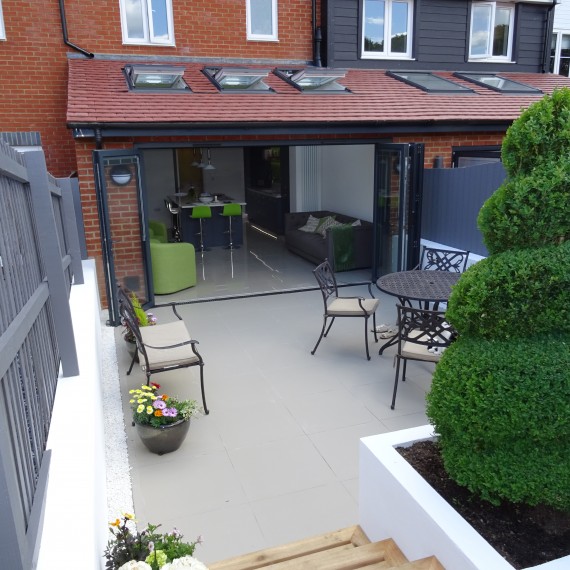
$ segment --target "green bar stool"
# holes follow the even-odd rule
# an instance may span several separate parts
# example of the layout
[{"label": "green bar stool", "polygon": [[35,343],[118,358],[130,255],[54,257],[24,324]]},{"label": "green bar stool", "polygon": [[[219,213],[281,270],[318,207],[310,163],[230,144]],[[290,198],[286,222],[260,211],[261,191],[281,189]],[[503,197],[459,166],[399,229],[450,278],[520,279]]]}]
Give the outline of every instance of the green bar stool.
[{"label": "green bar stool", "polygon": [[204,247],[203,235],[203,219],[212,217],[212,212],[210,206],[196,206],[192,208],[191,217],[193,219],[199,219],[200,233],[199,231],[200,239],[200,244],[199,249],[201,252],[210,250]]},{"label": "green bar stool", "polygon": [[234,203],[224,205],[222,213],[220,215],[228,218],[228,223],[229,243],[226,249],[238,249],[239,246],[233,244],[232,225],[232,218],[236,216],[242,216],[242,208],[240,204]]}]

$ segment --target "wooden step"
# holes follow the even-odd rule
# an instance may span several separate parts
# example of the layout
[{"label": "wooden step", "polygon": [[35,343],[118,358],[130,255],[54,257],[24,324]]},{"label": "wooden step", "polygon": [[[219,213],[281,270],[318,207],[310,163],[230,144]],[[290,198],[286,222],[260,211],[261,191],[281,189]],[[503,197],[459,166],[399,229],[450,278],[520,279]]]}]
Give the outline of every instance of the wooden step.
[{"label": "wooden step", "polygon": [[443,566],[435,556],[428,557],[411,562],[408,562],[398,567],[398,570],[446,570]]},{"label": "wooden step", "polygon": [[284,545],[263,550],[222,561],[209,565],[209,570],[253,570],[260,569],[283,570],[304,569],[349,570],[365,567],[370,570],[385,568],[407,562],[407,560],[392,540],[387,540],[371,544],[361,528],[357,525],[348,528],[302,540]]}]

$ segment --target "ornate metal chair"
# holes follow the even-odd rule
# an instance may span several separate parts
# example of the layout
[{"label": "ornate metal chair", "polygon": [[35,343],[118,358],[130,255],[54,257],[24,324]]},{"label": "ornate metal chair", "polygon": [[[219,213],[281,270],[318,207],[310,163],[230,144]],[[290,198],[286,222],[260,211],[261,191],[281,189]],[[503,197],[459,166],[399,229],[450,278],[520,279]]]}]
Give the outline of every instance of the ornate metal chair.
[{"label": "ornate metal chair", "polygon": [[[336,317],[359,317],[364,319],[364,326],[365,342],[367,359],[370,360],[368,344],[368,319],[372,316],[373,322],[373,329],[376,343],[378,340],[376,329],[376,325],[375,312],[379,304],[379,300],[373,298],[371,288],[369,283],[369,290],[372,298],[368,299],[363,297],[339,297],[337,285],[330,263],[326,260],[318,266],[313,271],[319,285],[322,294],[324,305],[323,324],[320,336],[314,348],[310,353],[314,355],[323,337],[326,337]],[[329,318],[331,319],[327,329],[327,323]]]},{"label": "ornate metal chair", "polygon": [[420,263],[416,269],[435,270],[462,273],[465,271],[469,256],[470,251],[453,250],[432,248],[424,246],[421,257]]},{"label": "ornate metal chair", "polygon": [[[151,375],[165,371],[195,366],[199,366],[202,401],[205,414],[209,413],[206,402],[204,389],[203,360],[196,347],[199,343],[191,338],[184,322],[176,310],[175,303],[170,304],[178,320],[172,323],[160,324],[152,326],[139,327],[139,322],[129,296],[120,286],[118,292],[119,309],[123,324],[133,333],[137,347],[140,365],[146,376],[146,382],[149,386]],[[136,359],[137,352],[136,350],[126,375],[130,375]]]},{"label": "ornate metal chair", "polygon": [[445,321],[445,311],[419,309],[398,304],[397,308],[398,316],[398,337],[396,358],[396,369],[391,409],[394,410],[400,372],[400,364],[403,359],[402,381],[405,381],[407,359],[437,363],[443,352],[457,336],[455,329]]}]

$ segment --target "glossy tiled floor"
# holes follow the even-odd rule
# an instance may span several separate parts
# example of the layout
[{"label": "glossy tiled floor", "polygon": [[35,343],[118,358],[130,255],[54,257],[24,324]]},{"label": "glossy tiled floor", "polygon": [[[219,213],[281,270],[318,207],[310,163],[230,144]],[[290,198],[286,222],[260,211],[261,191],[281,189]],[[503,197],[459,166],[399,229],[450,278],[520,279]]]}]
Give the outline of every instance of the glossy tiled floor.
[{"label": "glossy tiled floor", "polygon": [[[177,452],[159,457],[146,451],[130,424],[126,424],[135,510],[139,523],[161,523],[166,530],[176,527],[189,539],[202,534],[204,542],[194,554],[207,563],[358,523],[358,441],[363,436],[426,424],[424,396],[429,387],[434,365],[411,362],[408,367],[408,380],[400,386],[395,411],[389,408],[394,376],[392,347],[380,358],[371,333],[372,360],[365,359],[362,319],[338,320],[313,357],[310,352],[319,334],[322,321],[322,301],[319,291],[308,291],[179,305],[179,310],[193,336],[198,339],[205,364],[206,392],[210,414],[193,420],[188,438]],[[312,265],[297,258],[270,252],[271,245],[257,250],[258,260],[247,246],[233,253],[248,257],[247,267],[266,267],[266,282],[256,268],[257,284],[248,281],[243,267],[234,266],[234,276],[240,275],[241,284],[219,282],[214,276],[227,277],[232,268],[217,266],[213,260],[230,254],[227,250],[209,252],[204,268],[206,278],[194,290],[176,296],[181,300],[191,295],[207,297],[214,291],[276,290],[267,284],[285,283],[292,288],[313,286]],[[154,377],[164,391],[183,397],[200,398],[198,374],[195,370],[167,372]],[[118,355],[125,415],[129,417],[127,390],[145,381],[139,367],[127,378],[128,356],[120,345]],[[377,323],[391,323],[395,317],[394,298],[375,293],[382,301],[377,313]],[[342,295],[368,295],[366,286],[344,287]],[[168,307],[155,309],[160,323],[175,320]]]}]

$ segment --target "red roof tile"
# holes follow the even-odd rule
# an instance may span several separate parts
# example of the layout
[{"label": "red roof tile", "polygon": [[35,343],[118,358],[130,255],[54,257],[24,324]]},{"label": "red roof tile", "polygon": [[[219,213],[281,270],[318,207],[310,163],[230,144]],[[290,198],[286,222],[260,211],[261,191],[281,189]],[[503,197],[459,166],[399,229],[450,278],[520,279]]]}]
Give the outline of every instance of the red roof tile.
[{"label": "red roof tile", "polygon": [[[204,65],[197,63],[175,64],[185,68],[184,79],[193,92],[149,93],[129,91],[122,69],[128,61],[70,59],[69,67],[67,122],[71,126],[84,126],[109,123],[130,125],[159,123],[176,125],[187,124],[229,125],[233,123],[272,124],[296,123],[301,124],[319,123],[402,124],[444,122],[458,123],[463,122],[508,122],[518,117],[522,109],[539,99],[542,95],[508,95],[499,93],[452,76],[451,72],[435,72],[440,76],[468,86],[475,94],[430,94],[386,75],[384,70],[349,70],[340,82],[352,92],[340,94],[302,93],[273,74],[267,76],[266,83],[274,89],[275,93],[220,93],[201,71]],[[502,73],[499,75],[530,85],[550,94],[555,87],[570,86],[570,78],[548,74],[516,73]]]}]

